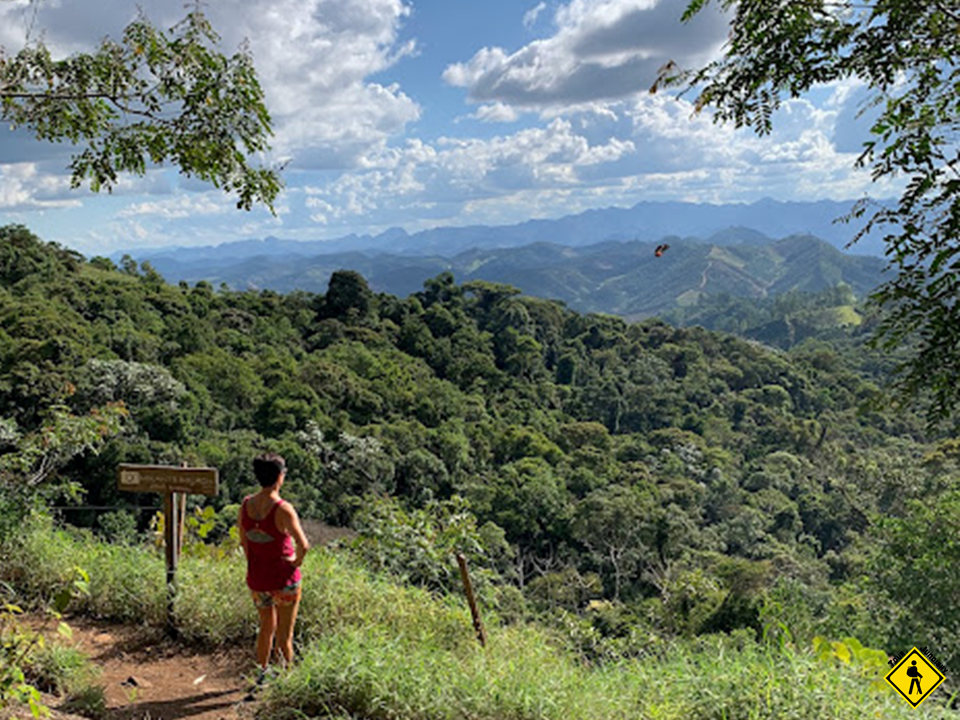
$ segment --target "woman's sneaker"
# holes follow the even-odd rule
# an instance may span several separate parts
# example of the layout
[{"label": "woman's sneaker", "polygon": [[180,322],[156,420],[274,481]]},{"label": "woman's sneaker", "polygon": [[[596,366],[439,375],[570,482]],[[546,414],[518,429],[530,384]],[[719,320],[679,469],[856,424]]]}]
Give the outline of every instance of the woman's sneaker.
[{"label": "woman's sneaker", "polygon": [[252,685],[244,699],[246,701],[250,701],[254,700],[259,692],[268,681],[276,676],[276,671],[271,667],[259,668]]}]

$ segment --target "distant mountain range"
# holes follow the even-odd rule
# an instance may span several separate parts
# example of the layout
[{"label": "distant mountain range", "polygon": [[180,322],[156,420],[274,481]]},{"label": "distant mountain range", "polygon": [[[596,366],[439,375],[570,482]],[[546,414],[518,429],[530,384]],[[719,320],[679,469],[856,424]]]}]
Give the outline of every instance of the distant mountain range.
[{"label": "distant mountain range", "polygon": [[[362,273],[374,290],[403,297],[422,289],[424,280],[450,270],[459,284],[475,278],[509,284],[530,295],[557,299],[582,312],[606,312],[631,318],[651,315],[696,301],[701,294],[727,293],[745,297],[765,297],[794,289],[816,291],[844,282],[860,297],[879,285],[884,264],[878,242],[869,237],[843,252],[857,228],[835,221],[850,211],[853,202],[786,203],[764,200],[752,204],[720,205],[646,201],[628,209],[595,210],[554,220],[537,220],[509,226],[442,228],[410,234],[396,228],[375,237],[351,236],[328,241],[248,240],[207,247],[137,251],[134,258],[147,261],[170,282],[203,280],[237,289],[325,292],[331,272],[347,268]],[[654,258],[654,245],[665,242],[672,247],[661,258]]]},{"label": "distant mountain range", "polygon": [[[638,241],[610,241],[577,248],[542,242],[515,248],[473,248],[448,259],[440,256],[416,257],[383,254],[343,253],[312,256],[260,256],[213,268],[210,263],[190,266],[172,263],[161,257],[149,261],[170,281],[225,283],[235,289],[258,288],[286,292],[297,289],[318,293],[325,293],[331,272],[349,268],[363,274],[373,290],[403,297],[422,289],[424,280],[449,270],[459,284],[476,279],[509,284],[530,295],[560,300],[580,312],[603,312],[635,319],[695,303],[699,295],[724,293],[744,297],[765,297],[793,290],[816,292],[845,282],[860,298],[879,284],[885,263],[879,258],[849,255],[814,237],[797,235],[775,241],[745,231],[735,244],[675,238],[662,239],[669,247],[660,258],[654,254],[657,243]],[[729,234],[724,240],[738,239]]]},{"label": "distant mountain range", "polygon": [[641,202],[630,208],[612,208],[589,211],[552,220],[532,220],[515,225],[495,226],[445,227],[410,234],[396,227],[376,236],[346,236],[338,239],[317,241],[287,240],[272,237],[223,243],[215,246],[128,251],[138,259],[163,260],[189,265],[211,261],[215,265],[263,256],[309,256],[355,252],[371,255],[383,253],[419,257],[435,255],[449,258],[472,248],[515,247],[541,242],[577,247],[613,240],[656,241],[666,236],[709,238],[717,244],[740,242],[747,227],[765,238],[781,238],[797,234],[813,235],[854,254],[882,256],[884,248],[876,238],[865,238],[851,247],[845,248],[860,227],[857,223],[837,222],[852,210],[854,201],[780,202],[768,199],[749,204],[718,205],[675,202]]}]

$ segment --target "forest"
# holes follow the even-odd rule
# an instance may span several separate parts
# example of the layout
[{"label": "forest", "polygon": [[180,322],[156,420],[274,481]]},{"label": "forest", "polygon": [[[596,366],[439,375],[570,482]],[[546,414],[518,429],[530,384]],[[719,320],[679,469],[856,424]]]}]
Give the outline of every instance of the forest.
[{"label": "forest", "polygon": [[254,486],[250,459],[266,449],[285,455],[290,475],[285,490],[304,518],[355,531],[350,550],[368,567],[438,595],[457,589],[455,551],[469,555],[485,606],[507,621],[535,619],[560,633],[587,659],[639,657],[661,642],[722,634],[808,645],[814,637],[851,638],[891,653],[926,645],[953,672],[960,668],[960,614],[955,609],[960,444],[948,430],[929,426],[919,412],[893,402],[884,387],[898,358],[870,347],[871,312],[858,304],[856,323],[807,328],[800,338],[767,344],[725,331],[784,326],[857,301],[844,288],[762,304],[722,298],[692,318],[722,318],[724,331],[574,312],[560,302],[524,296],[512,286],[438,275],[406,299],[372,292],[362,275],[346,269],[332,273],[326,293],[235,291],[205,283],[169,285],[148,263],[91,258],[42,240],[20,225],[0,229],[0,538],[11,548],[27,516],[41,510],[112,543],[141,543],[156,520],[157,497],[117,491],[119,463],[212,466],[220,470],[219,496],[189,500],[206,544],[227,543],[238,503]]}]

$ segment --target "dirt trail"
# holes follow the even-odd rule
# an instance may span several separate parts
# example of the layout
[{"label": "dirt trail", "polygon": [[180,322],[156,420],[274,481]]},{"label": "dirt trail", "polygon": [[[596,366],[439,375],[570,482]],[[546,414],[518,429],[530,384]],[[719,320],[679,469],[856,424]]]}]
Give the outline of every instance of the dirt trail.
[{"label": "dirt trail", "polygon": [[101,623],[82,618],[69,619],[73,634],[68,643],[80,648],[101,671],[99,682],[104,687],[107,704],[106,720],[252,720],[257,702],[245,701],[250,685],[249,677],[253,669],[252,653],[241,648],[210,652],[185,649],[155,630]]},{"label": "dirt trail", "polygon": [[[78,617],[67,619],[72,631],[72,640],[55,639],[78,646],[101,672],[98,682],[104,687],[108,712],[102,720],[253,720],[257,706],[257,701],[246,700],[255,668],[252,648],[234,648],[213,652],[203,652],[183,648],[156,629],[113,624]],[[318,521],[305,519],[301,521],[312,546],[324,546],[336,540],[356,537],[352,530],[332,527]],[[46,702],[53,711],[54,720],[84,720],[57,710],[58,698],[47,698]],[[36,630],[45,623],[41,617],[24,617],[23,624]],[[0,720],[8,720],[7,716],[0,712]]]}]

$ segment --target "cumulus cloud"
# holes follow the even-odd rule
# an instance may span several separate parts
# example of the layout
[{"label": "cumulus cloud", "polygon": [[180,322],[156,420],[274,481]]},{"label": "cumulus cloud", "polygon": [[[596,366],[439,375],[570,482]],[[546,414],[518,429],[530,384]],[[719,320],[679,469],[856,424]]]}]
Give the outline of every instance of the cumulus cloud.
[{"label": "cumulus cloud", "polygon": [[[301,167],[349,167],[370,147],[380,145],[419,117],[420,107],[397,87],[368,81],[369,76],[381,72],[415,51],[415,42],[398,42],[399,27],[410,9],[400,0],[220,0],[204,5],[204,10],[222,38],[222,49],[229,53],[248,42],[274,119],[276,134],[273,145],[278,156],[290,157]],[[126,0],[102,0],[94,13],[83,3],[24,3],[19,0],[0,4],[0,43],[10,51],[21,47],[28,33],[42,38],[59,56],[91,48],[105,36],[118,38],[124,26],[137,16],[139,6],[154,24],[167,29],[183,18],[186,11],[180,3],[150,0],[136,4]]]},{"label": "cumulus cloud", "polygon": [[257,0],[253,2],[236,0],[218,4],[210,10],[213,21],[227,25],[236,40],[247,36],[277,125],[276,153],[290,157],[296,168],[349,168],[372,147],[379,146],[420,116],[420,107],[396,85],[385,85],[367,80],[372,75],[385,70],[417,49],[414,41],[398,42],[400,24],[410,10],[401,0]]},{"label": "cumulus cloud", "polygon": [[658,69],[669,59],[683,65],[695,65],[715,54],[726,35],[726,22],[720,13],[710,7],[688,24],[681,24],[679,19],[686,5],[685,0],[574,0],[558,9],[555,15],[556,32],[550,37],[537,40],[511,53],[499,47],[484,47],[468,61],[449,65],[442,76],[450,85],[468,88],[470,100],[483,103],[497,102],[528,109],[546,109],[598,101],[616,101],[647,90],[655,80]]},{"label": "cumulus cloud", "polygon": [[402,214],[418,216],[426,221],[463,215],[470,203],[485,199],[504,199],[516,193],[570,190],[582,182],[582,174],[592,167],[616,162],[633,151],[633,141],[608,136],[602,143],[592,143],[578,131],[570,120],[557,118],[541,128],[529,128],[510,134],[487,139],[443,138],[434,146],[415,141],[402,148],[393,148],[368,158],[366,171],[347,174],[325,185],[307,187],[305,205],[310,211],[310,220],[327,228],[344,227],[361,216],[383,227],[399,221]]},{"label": "cumulus cloud", "polygon": [[235,211],[231,205],[223,201],[219,195],[205,194],[193,194],[189,195],[179,195],[165,200],[144,202],[131,204],[117,213],[116,217],[121,218],[147,216],[161,217],[166,219],[187,218],[194,218],[200,216],[220,215]]},{"label": "cumulus cloud", "polygon": [[40,172],[36,163],[10,163],[0,165],[0,210],[11,211],[20,211],[64,208],[77,206],[79,202],[68,197],[69,184],[63,179]]}]

